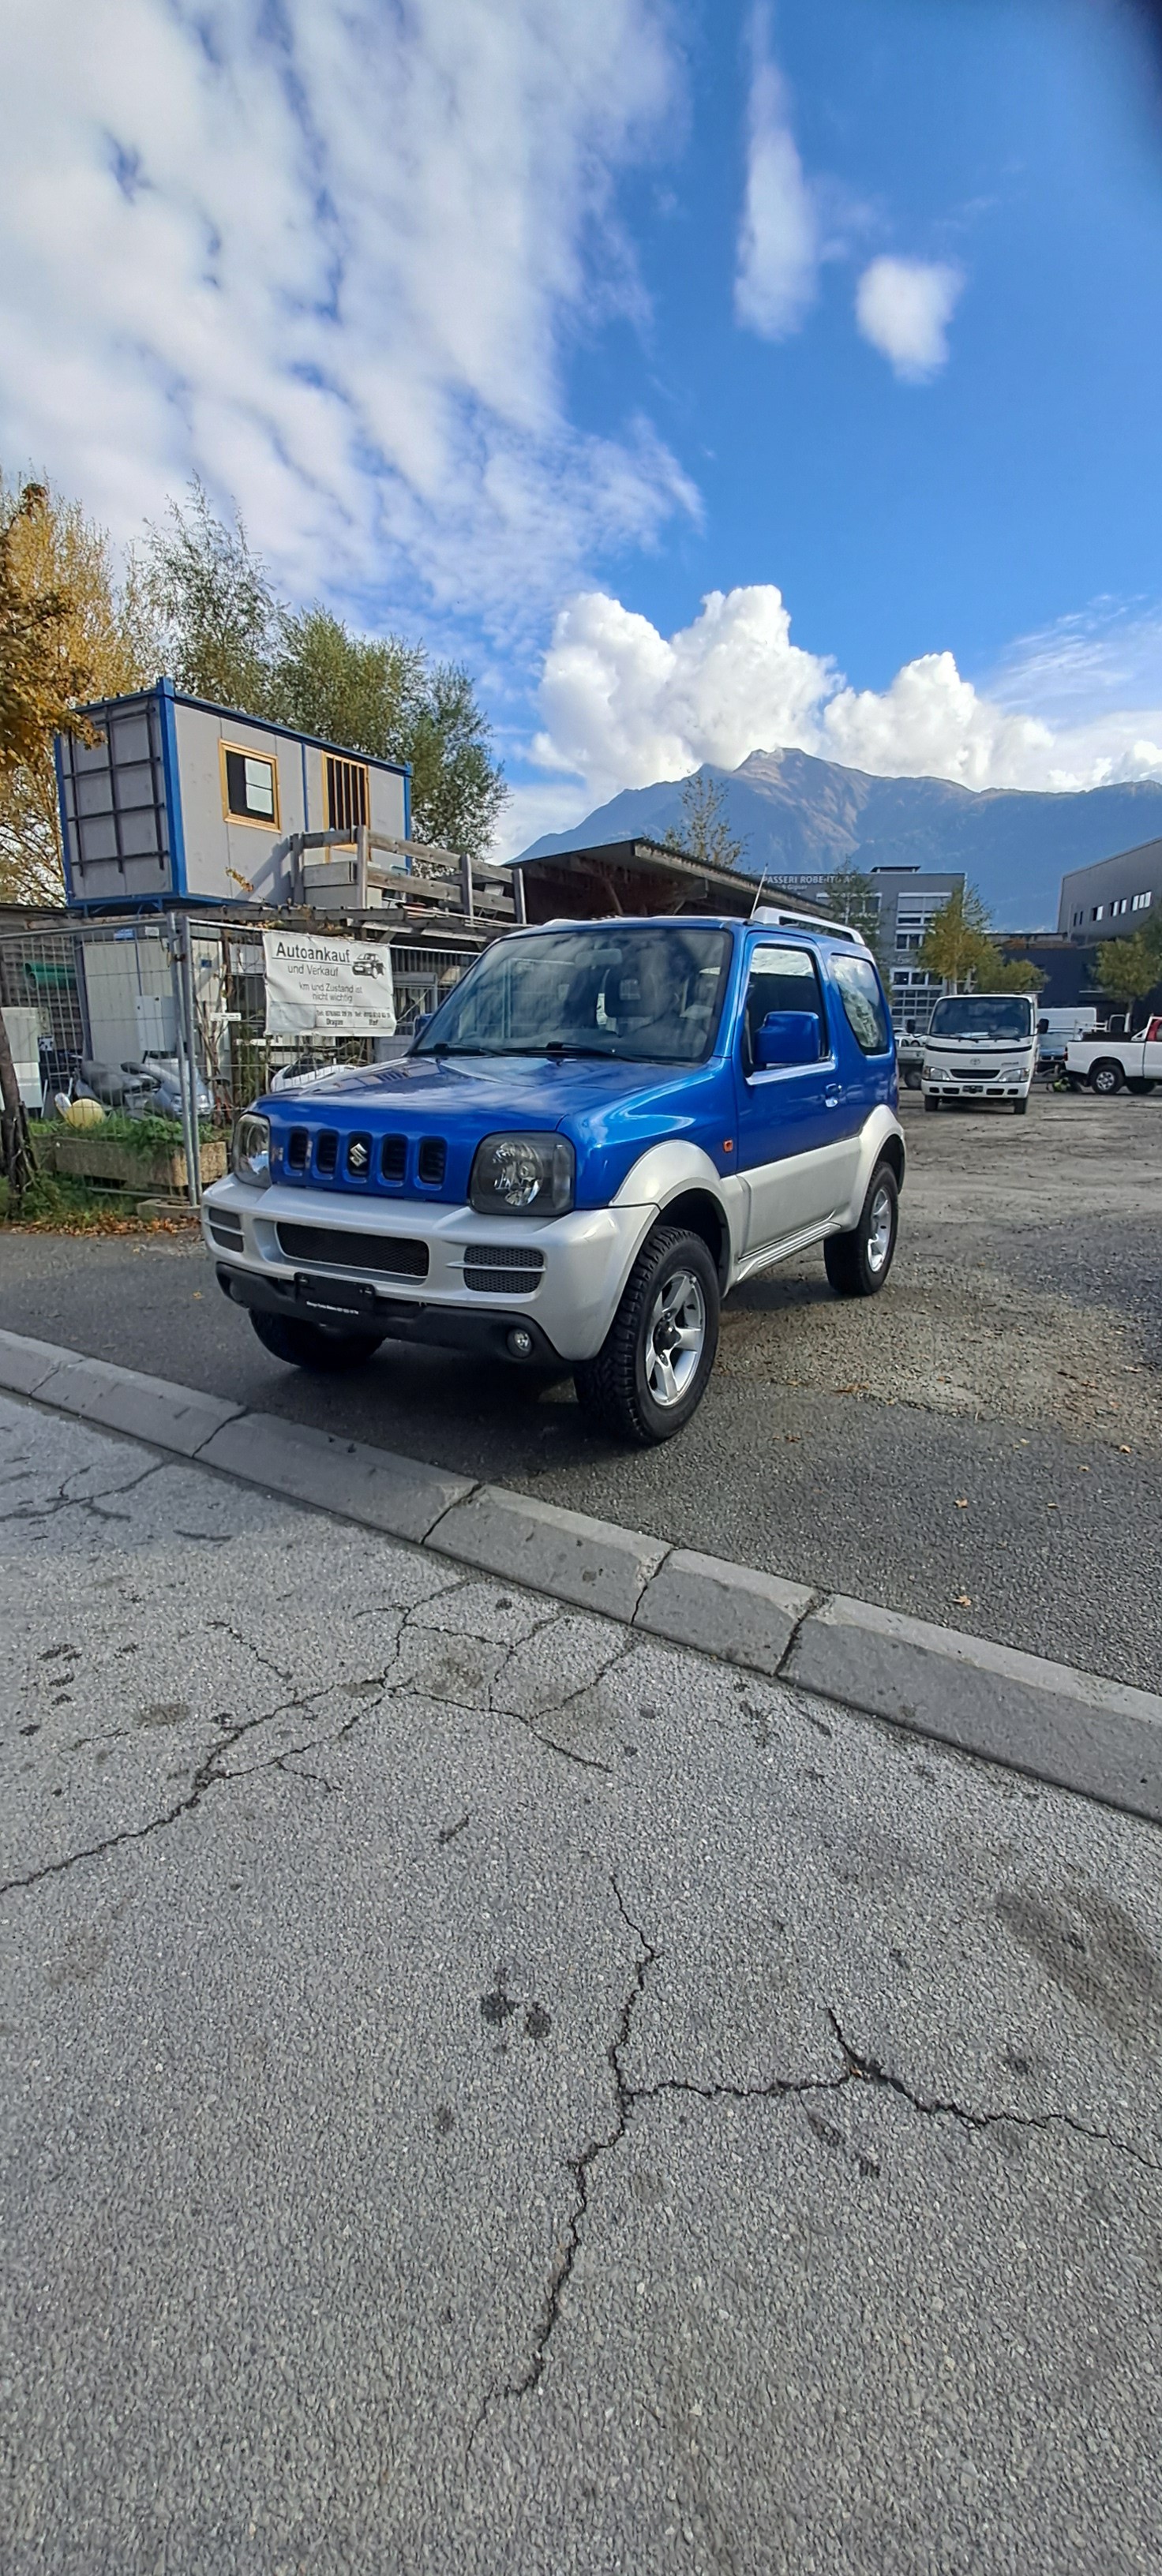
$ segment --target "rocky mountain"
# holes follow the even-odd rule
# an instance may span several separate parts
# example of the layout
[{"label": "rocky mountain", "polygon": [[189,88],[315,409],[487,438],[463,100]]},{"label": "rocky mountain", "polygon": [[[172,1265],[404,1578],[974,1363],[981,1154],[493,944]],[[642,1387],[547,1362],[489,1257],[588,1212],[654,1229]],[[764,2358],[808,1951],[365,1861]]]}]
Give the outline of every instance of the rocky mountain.
[{"label": "rocky mountain", "polygon": [[[878,865],[913,865],[936,870],[964,870],[1003,929],[1055,927],[1062,873],[1162,836],[1162,782],[1137,782],[1072,793],[970,790],[936,778],[882,778],[789,750],[771,753],[756,751],[733,772],[706,765],[721,788],[731,828],[747,844],[743,865],[749,873],[794,874],[848,865],[866,871]],[[624,791],[565,834],[542,836],[524,855],[540,855],[643,835],[661,840],[681,820],[681,781]]]}]

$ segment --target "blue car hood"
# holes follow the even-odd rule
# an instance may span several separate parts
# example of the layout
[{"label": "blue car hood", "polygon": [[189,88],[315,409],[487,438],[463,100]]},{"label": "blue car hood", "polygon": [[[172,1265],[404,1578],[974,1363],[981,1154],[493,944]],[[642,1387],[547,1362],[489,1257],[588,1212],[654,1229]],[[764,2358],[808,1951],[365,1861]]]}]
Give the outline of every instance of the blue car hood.
[{"label": "blue car hood", "polygon": [[608,1059],[508,1056],[447,1058],[416,1054],[375,1068],[359,1068],[307,1089],[268,1094],[260,1104],[280,1142],[293,1126],[332,1126],[347,1132],[364,1127],[376,1134],[436,1132],[448,1142],[446,1178],[434,1195],[455,1200],[465,1197],[472,1154],[484,1135],[505,1129],[560,1129],[569,1135],[577,1153],[577,1205],[605,1204],[646,1147],[666,1136],[690,1136],[718,1156],[724,1108],[722,1063],[690,1066]]}]

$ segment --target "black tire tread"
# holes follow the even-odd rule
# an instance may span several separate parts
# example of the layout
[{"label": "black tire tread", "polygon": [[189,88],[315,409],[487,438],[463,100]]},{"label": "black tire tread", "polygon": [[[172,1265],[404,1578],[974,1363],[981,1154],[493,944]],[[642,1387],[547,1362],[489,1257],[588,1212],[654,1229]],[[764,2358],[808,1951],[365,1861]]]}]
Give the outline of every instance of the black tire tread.
[{"label": "black tire tread", "polygon": [[[659,1436],[641,1414],[636,1379],[636,1340],[640,1300],[661,1256],[672,1260],[681,1247],[696,1244],[710,1260],[705,1242],[686,1228],[657,1226],[648,1234],[627,1281],[614,1321],[597,1355],[573,1369],[574,1383],[580,1408],[590,1423],[613,1438],[632,1441],[637,1446],[655,1445]],[[712,1361],[717,1342],[717,1314],[707,1315]],[[673,1429],[682,1429],[688,1414]]]}]

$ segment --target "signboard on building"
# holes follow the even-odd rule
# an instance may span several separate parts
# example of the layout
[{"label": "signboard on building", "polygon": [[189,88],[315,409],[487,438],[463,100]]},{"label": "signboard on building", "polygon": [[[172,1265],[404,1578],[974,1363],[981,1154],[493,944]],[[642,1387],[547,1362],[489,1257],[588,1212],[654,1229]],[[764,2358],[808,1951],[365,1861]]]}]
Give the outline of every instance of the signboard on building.
[{"label": "signboard on building", "polygon": [[296,1037],[313,1035],[391,1037],[396,1031],[390,946],[271,929],[263,933],[267,1037]]}]

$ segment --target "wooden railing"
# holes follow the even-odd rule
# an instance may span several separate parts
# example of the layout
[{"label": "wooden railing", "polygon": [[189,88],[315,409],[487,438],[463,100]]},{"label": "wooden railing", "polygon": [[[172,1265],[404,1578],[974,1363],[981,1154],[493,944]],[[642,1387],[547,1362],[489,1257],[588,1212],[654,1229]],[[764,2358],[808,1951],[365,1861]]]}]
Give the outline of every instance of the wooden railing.
[{"label": "wooden railing", "polygon": [[[371,910],[373,896],[391,896],[390,908],[410,915],[443,915],[482,925],[524,922],[524,888],[519,874],[431,845],[394,839],[363,825],[289,835],[275,856],[288,856],[293,871],[294,901],[336,912]],[[330,854],[354,853],[343,868]],[[313,864],[307,854],[316,851],[327,854]]]}]

